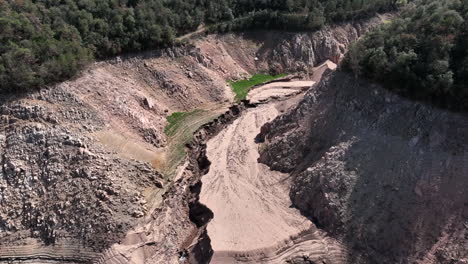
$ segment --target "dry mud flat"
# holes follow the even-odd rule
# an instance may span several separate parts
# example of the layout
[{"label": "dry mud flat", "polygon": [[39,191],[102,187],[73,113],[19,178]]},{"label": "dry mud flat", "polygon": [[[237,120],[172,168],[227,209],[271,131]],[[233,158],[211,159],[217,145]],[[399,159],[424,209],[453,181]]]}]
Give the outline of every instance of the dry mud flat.
[{"label": "dry mud flat", "polygon": [[[343,263],[346,258],[346,250],[342,248],[340,244],[327,237],[321,232],[306,218],[301,215],[298,210],[292,208],[289,196],[290,182],[288,174],[272,171],[266,166],[257,162],[259,155],[258,149],[262,146],[255,142],[255,138],[264,124],[272,120],[280,114],[277,105],[281,103],[272,101],[246,111],[235,121],[220,133],[209,141],[207,145],[207,155],[211,163],[210,171],[202,179],[203,184],[200,196],[200,201],[214,212],[214,217],[208,225],[207,229],[214,255],[211,263],[259,262],[274,263],[283,263],[288,260],[301,259],[308,259],[313,261],[326,260],[331,263]],[[312,85],[315,81],[295,81],[284,83],[280,82],[268,84],[253,90],[249,98],[265,100],[272,97],[284,98],[284,96],[294,94],[297,88],[306,85]],[[321,75],[328,64],[317,67],[317,74]]]}]

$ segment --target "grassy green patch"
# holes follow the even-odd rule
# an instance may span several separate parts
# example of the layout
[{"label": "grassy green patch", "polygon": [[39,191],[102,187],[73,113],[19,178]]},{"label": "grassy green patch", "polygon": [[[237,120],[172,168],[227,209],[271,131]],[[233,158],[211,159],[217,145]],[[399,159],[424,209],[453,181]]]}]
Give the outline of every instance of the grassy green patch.
[{"label": "grassy green patch", "polygon": [[257,74],[248,79],[249,80],[233,81],[228,81],[231,86],[233,90],[236,95],[235,99],[237,100],[241,100],[245,99],[249,91],[253,86],[279,78],[287,76],[287,74],[272,75],[262,74]]},{"label": "grassy green patch", "polygon": [[207,123],[219,116],[219,113],[205,110],[195,110],[188,112],[176,112],[167,117],[168,124],[165,128],[165,133],[169,139],[169,147],[163,172],[168,179],[170,179],[174,176],[177,166],[183,161],[186,154],[186,144],[190,143],[193,138],[193,133],[202,125]]},{"label": "grassy green patch", "polygon": [[168,124],[165,128],[164,131],[166,135],[170,137],[175,135],[175,134],[180,127],[183,126],[184,122],[197,115],[204,111],[202,110],[192,110],[194,111],[186,112],[175,112],[171,115],[167,117]]}]

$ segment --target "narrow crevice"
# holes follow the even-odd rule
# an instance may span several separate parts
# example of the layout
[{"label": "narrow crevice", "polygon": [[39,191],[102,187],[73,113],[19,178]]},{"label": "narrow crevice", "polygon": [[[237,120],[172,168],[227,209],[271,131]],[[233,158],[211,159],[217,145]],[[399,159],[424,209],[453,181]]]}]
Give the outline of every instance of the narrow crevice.
[{"label": "narrow crevice", "polygon": [[[189,204],[189,219],[194,223],[195,223],[198,228],[200,228],[207,224],[213,217],[213,212],[207,207],[203,204],[197,201]],[[198,183],[193,186],[190,187],[190,191],[199,195],[201,191],[201,186],[202,184],[200,180]]]},{"label": "narrow crevice", "polygon": [[[202,177],[208,173],[210,168],[211,163],[208,158],[206,153],[207,147],[207,142],[214,137],[221,131],[234,122],[245,110],[256,107],[263,104],[269,103],[273,100],[269,100],[259,103],[252,103],[248,100],[243,100],[238,104],[231,106],[228,111],[212,121],[202,126],[195,132],[192,142],[187,145],[189,164],[186,168],[191,171],[194,178],[189,188],[189,196],[188,200],[189,214],[189,219],[198,227],[198,234],[193,243],[187,248],[181,249],[180,254],[187,259],[189,263],[209,263],[213,255],[210,239],[206,229],[208,224],[213,217],[213,212],[206,206],[198,201],[202,187]],[[289,99],[292,95],[279,98],[274,98],[274,101]]]},{"label": "narrow crevice", "polygon": [[186,168],[191,171],[194,178],[189,188],[189,219],[198,227],[198,234],[195,240],[197,241],[193,243],[187,248],[181,249],[180,253],[182,257],[187,259],[189,263],[209,263],[213,255],[210,239],[206,229],[208,224],[213,217],[213,212],[206,206],[199,201],[199,198],[202,186],[201,178],[209,172],[211,163],[206,155],[207,142],[239,117],[245,109],[256,107],[256,105],[252,104],[249,101],[245,100],[238,104],[231,106],[229,110],[214,120],[200,127],[194,134],[194,139],[187,145],[189,164]]}]

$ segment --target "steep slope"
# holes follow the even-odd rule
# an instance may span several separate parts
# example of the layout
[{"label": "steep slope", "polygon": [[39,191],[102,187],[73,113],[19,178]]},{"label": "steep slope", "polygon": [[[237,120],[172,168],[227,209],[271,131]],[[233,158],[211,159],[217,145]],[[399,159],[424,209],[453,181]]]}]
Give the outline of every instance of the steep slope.
[{"label": "steep slope", "polygon": [[293,180],[290,196],[293,204],[318,225],[331,233],[352,249],[350,263],[468,263],[468,177],[467,155],[468,151],[468,115],[459,113],[452,113],[419,103],[410,101],[390,93],[378,86],[367,83],[342,72],[336,72],[325,77],[321,84],[308,92],[298,107],[263,127],[259,138],[266,141],[266,146],[261,154],[260,160],[275,169],[292,174]]},{"label": "steep slope", "polygon": [[1,162],[2,166],[0,181],[0,261],[19,258],[87,262],[96,257],[96,253],[109,246],[110,242],[121,239],[122,233],[130,227],[133,220],[144,214],[145,208],[141,191],[148,187],[161,185],[161,175],[147,163],[115,157],[93,139],[92,133],[103,128],[105,123],[90,107],[63,89],[59,88],[45,91],[22,98],[10,98],[2,100],[1,115],[2,127],[0,139]]}]

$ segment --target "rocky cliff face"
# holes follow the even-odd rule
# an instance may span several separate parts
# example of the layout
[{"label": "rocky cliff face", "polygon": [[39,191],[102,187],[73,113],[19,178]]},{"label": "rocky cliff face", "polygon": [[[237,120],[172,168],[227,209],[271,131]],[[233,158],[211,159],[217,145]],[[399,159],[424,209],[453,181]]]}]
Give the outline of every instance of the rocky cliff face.
[{"label": "rocky cliff face", "polygon": [[379,87],[360,80],[340,71],[327,76],[317,88],[310,90],[297,108],[266,125],[258,137],[267,143],[260,160],[275,169],[291,173],[294,179],[290,195],[293,204],[318,225],[328,231],[348,245],[354,253],[350,263],[468,263],[468,115],[449,112],[399,97]]},{"label": "rocky cliff face", "polygon": [[[363,20],[352,23],[347,23],[331,26],[327,26],[318,31],[301,33],[265,32],[246,33],[242,36],[257,43],[262,43],[259,49],[255,50],[256,65],[274,72],[280,73],[289,72],[308,72],[315,66],[327,60],[330,60],[336,63],[340,62],[348,48],[349,44],[356,40],[382,22],[383,19],[387,19],[392,16],[389,14],[367,20]],[[235,51],[236,47],[233,46],[230,50]]]}]

